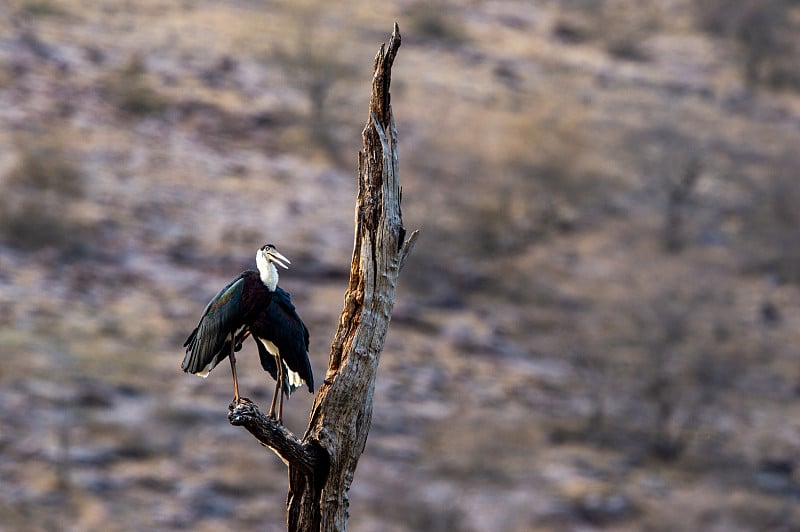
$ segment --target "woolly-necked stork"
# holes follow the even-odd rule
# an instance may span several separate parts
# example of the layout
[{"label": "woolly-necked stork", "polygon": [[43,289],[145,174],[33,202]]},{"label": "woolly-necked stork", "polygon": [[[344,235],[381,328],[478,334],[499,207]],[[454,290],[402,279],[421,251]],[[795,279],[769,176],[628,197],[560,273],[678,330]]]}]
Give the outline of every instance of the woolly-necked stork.
[{"label": "woolly-necked stork", "polygon": [[239,350],[247,336],[252,335],[256,342],[262,367],[277,381],[269,413],[270,417],[282,422],[283,397],[304,384],[313,392],[313,377],[308,355],[309,333],[291,301],[290,293],[277,286],[279,277],[276,264],[286,269],[291,262],[270,243],[258,249],[256,256],[258,271],[248,270],[241,273],[220,291],[207,305],[198,325],[185,341],[186,353],[182,365],[185,372],[207,377],[210,371],[226,357],[230,360],[234,385],[234,401],[238,404],[240,398],[236,370],[234,352]]}]

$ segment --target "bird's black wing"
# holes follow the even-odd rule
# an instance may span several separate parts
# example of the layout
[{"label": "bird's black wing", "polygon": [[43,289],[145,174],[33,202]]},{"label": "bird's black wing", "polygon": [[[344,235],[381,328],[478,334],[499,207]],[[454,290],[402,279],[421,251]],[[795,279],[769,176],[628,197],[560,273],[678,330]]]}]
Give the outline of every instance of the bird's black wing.
[{"label": "bird's black wing", "polygon": [[243,327],[243,314],[242,295],[245,271],[224,287],[208,304],[198,325],[185,341],[186,354],[182,363],[182,369],[186,372],[204,376],[230,353],[230,343],[236,335]]},{"label": "bird's black wing", "polygon": [[[309,339],[309,332],[292,303],[290,294],[281,288],[277,286],[267,310],[267,318],[265,322],[266,333],[265,338],[278,347],[282,358],[290,370],[298,374],[301,379],[306,383],[310,392],[314,391],[313,375],[308,355]],[[259,355],[263,369],[277,379],[275,359],[258,341]],[[289,382],[288,377],[283,384],[284,391],[288,394],[292,393],[297,387]]]}]

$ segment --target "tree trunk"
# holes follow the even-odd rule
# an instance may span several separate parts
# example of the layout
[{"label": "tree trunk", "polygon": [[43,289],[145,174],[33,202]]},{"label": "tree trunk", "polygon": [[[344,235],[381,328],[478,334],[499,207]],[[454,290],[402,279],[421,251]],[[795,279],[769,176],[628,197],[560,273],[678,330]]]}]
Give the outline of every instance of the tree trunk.
[{"label": "tree trunk", "polygon": [[400,44],[399,30],[396,24],[388,46],[382,45],[376,56],[367,124],[362,132],[363,150],[359,152],[358,185],[355,218],[355,239],[348,287],[337,331],[331,347],[328,369],[309,416],[309,423],[302,440],[264,415],[250,402],[232,406],[228,417],[232,424],[244,426],[264,445],[271,447],[289,466],[289,490],[287,502],[287,526],[290,531],[343,531],[346,526],[349,505],[348,494],[359,458],[363,451],[371,424],[373,394],[378,366],[394,303],[396,282],[400,268],[415,242],[417,231],[406,240],[401,214],[396,131],[391,109],[389,92],[392,64]]}]

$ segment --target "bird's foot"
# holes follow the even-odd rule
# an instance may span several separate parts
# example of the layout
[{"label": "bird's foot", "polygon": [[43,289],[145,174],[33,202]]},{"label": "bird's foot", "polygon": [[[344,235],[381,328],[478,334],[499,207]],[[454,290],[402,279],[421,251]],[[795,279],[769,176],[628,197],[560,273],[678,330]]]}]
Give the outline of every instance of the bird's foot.
[{"label": "bird's foot", "polygon": [[271,408],[267,416],[269,419],[274,421],[281,425],[283,425],[281,417],[277,416],[274,410],[274,409]]},{"label": "bird's foot", "polygon": [[253,404],[253,403],[250,399],[243,397],[234,397],[234,398],[229,405],[229,410],[232,410],[237,406],[241,404]]}]

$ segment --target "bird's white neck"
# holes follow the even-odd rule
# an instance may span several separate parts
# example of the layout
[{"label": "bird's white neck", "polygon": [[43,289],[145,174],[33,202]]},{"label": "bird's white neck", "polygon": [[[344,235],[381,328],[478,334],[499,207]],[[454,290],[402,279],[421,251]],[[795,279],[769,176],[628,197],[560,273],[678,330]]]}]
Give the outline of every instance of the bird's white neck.
[{"label": "bird's white neck", "polygon": [[260,278],[262,282],[269,290],[274,292],[278,284],[279,276],[276,266],[270,261],[259,251],[256,258],[257,266],[260,274]]}]

